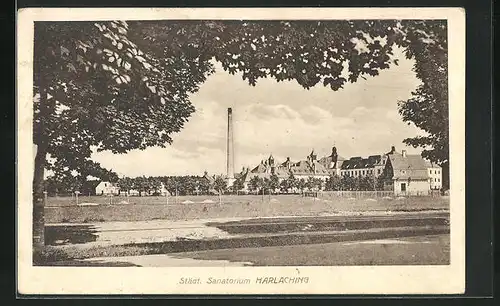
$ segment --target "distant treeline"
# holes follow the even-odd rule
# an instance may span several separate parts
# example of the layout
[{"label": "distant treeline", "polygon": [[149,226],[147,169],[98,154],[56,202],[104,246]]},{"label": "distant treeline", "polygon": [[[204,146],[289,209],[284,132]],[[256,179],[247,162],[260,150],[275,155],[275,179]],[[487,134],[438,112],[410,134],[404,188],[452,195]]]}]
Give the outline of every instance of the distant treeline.
[{"label": "distant treeline", "polygon": [[[110,181],[120,187],[120,194],[133,190],[137,191],[141,195],[162,195],[162,186],[172,195],[203,195],[217,193],[235,193],[244,189],[245,185],[242,179],[238,179],[234,182],[232,187],[228,187],[226,181],[221,175],[208,179],[203,176],[189,176],[140,176],[135,178],[127,177],[118,178]],[[333,175],[325,181],[321,179],[312,177],[299,179],[291,175],[284,180],[275,175],[271,175],[270,178],[251,177],[247,183],[247,191],[253,193],[271,192],[278,193],[302,192],[308,190],[324,190],[329,191],[346,190],[370,191],[383,189],[383,180],[377,177],[369,176],[357,176],[359,177]],[[95,189],[100,181],[80,180],[76,177],[72,179],[58,180],[54,177],[48,177],[45,182],[45,189],[49,195],[68,195],[77,190],[84,195],[95,195]]]},{"label": "distant treeline", "polygon": [[143,176],[141,177],[132,178],[126,177],[120,178],[117,183],[121,191],[137,190],[141,195],[143,194],[161,194],[162,185],[170,194],[175,195],[175,194],[180,195],[207,194],[209,193],[211,185],[207,178],[200,176],[167,176],[149,177]]},{"label": "distant treeline", "polygon": [[[202,194],[209,194],[211,186],[209,180],[202,176],[140,176],[135,178],[127,177],[117,178],[108,181],[117,185],[120,189],[121,193],[132,190],[136,190],[140,195],[149,194],[162,194],[162,182],[165,189],[171,194],[185,195]],[[52,176],[45,179],[45,189],[49,195],[68,195],[73,193],[77,190],[84,195],[95,195],[95,189],[100,181],[96,180],[82,180],[75,176],[73,179],[67,178],[59,181],[56,177]]]},{"label": "distant treeline", "polygon": [[[367,176],[359,176],[355,177],[351,176],[345,176],[331,175],[328,179],[324,180],[319,178],[309,177],[307,179],[303,178],[297,178],[291,173],[288,178],[280,180],[278,176],[272,175],[268,178],[262,178],[255,176],[251,178],[248,183],[248,188],[250,192],[255,192],[260,193],[264,191],[279,192],[283,193],[300,191],[299,192],[315,190],[336,191],[342,190],[351,191],[366,191],[383,190],[383,180],[381,177]],[[242,183],[236,181],[234,185]]]}]

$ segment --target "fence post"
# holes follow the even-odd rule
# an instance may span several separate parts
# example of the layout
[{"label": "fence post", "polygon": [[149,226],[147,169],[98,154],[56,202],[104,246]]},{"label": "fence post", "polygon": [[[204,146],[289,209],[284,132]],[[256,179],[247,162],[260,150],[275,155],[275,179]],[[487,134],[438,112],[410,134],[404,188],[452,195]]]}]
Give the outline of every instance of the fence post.
[{"label": "fence post", "polygon": [[48,195],[47,197],[48,192],[46,190],[43,192],[44,196],[44,207],[47,205],[48,201]]}]

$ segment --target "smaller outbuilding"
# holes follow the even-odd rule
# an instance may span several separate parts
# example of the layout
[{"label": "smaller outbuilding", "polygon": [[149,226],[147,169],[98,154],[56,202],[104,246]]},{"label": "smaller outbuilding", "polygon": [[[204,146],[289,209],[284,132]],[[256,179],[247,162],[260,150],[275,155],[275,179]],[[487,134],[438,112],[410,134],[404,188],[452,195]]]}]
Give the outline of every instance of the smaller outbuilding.
[{"label": "smaller outbuilding", "polygon": [[409,155],[403,150],[401,154],[397,153],[389,154],[384,173],[385,178],[384,187],[385,190],[393,190],[395,195],[428,195],[433,190],[441,188],[442,174],[441,167],[424,159],[419,155]]},{"label": "smaller outbuilding", "polygon": [[116,183],[112,183],[107,181],[102,181],[96,186],[95,191],[96,195],[117,195],[120,193],[120,189],[117,185]]}]

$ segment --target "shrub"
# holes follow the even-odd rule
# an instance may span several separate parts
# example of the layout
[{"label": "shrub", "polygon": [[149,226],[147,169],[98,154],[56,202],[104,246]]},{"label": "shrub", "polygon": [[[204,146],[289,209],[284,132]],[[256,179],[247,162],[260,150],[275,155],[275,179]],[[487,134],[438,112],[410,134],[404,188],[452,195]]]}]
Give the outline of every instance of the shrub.
[{"label": "shrub", "polygon": [[38,248],[37,248],[33,250],[33,265],[37,266],[38,265],[44,265],[58,261],[61,261],[71,259],[71,258],[64,250],[57,248],[47,246],[39,250]]}]

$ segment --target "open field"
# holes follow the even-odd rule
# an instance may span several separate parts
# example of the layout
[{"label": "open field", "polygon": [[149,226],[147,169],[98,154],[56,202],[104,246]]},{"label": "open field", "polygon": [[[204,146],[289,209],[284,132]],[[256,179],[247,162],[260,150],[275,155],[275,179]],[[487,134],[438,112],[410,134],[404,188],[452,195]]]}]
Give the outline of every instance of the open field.
[{"label": "open field", "polygon": [[65,256],[46,264],[60,266],[132,266],[155,267],[178,266],[188,266],[192,267],[211,266],[296,266],[304,265],[311,266],[319,265],[330,266],[363,265],[448,265],[450,248],[449,235],[430,235],[411,237],[394,236],[390,238],[371,237],[367,240],[344,241],[332,240],[330,242],[322,243],[263,246],[252,246],[237,248],[224,248],[206,249],[202,248],[195,251],[183,252],[166,252],[153,247],[146,248],[139,246],[126,246],[94,249],[90,252],[66,252]]},{"label": "open field", "polygon": [[71,223],[59,224],[46,224],[45,233],[46,244],[58,246],[71,245],[86,248],[94,246],[125,245],[125,244],[196,240],[222,239],[239,237],[262,236],[278,234],[325,232],[342,232],[350,230],[368,230],[378,228],[425,227],[449,226],[449,214],[445,212],[433,212],[399,213],[358,216],[348,215],[269,218],[261,218],[251,219],[241,218],[230,220],[213,219],[205,220],[201,219],[180,221],[162,220],[138,221],[116,221],[82,224]]},{"label": "open field", "polygon": [[165,219],[170,220],[183,220],[221,218],[248,217],[299,216],[314,216],[347,212],[408,211],[449,210],[449,198],[445,197],[376,198],[334,198],[322,199],[303,197],[296,195],[275,195],[263,197],[259,195],[240,195],[222,196],[221,205],[217,196],[190,196],[170,197],[167,204],[167,197],[129,197],[129,204],[118,204],[128,199],[124,197],[115,197],[111,200],[115,203],[109,206],[109,198],[100,196],[84,197],[79,198],[79,204],[91,203],[100,205],[91,205],[77,206],[75,200],[71,198],[48,198],[45,210],[45,219],[47,223],[90,223],[112,221],[139,221]]},{"label": "open field", "polygon": [[365,265],[449,265],[450,240],[448,235],[430,235],[425,236],[396,239],[390,239],[318,244],[278,246],[255,248],[226,249],[179,253],[175,254],[174,258],[186,258],[211,261],[227,260],[231,262],[251,262],[256,266],[279,266],[322,265],[326,266]]}]

